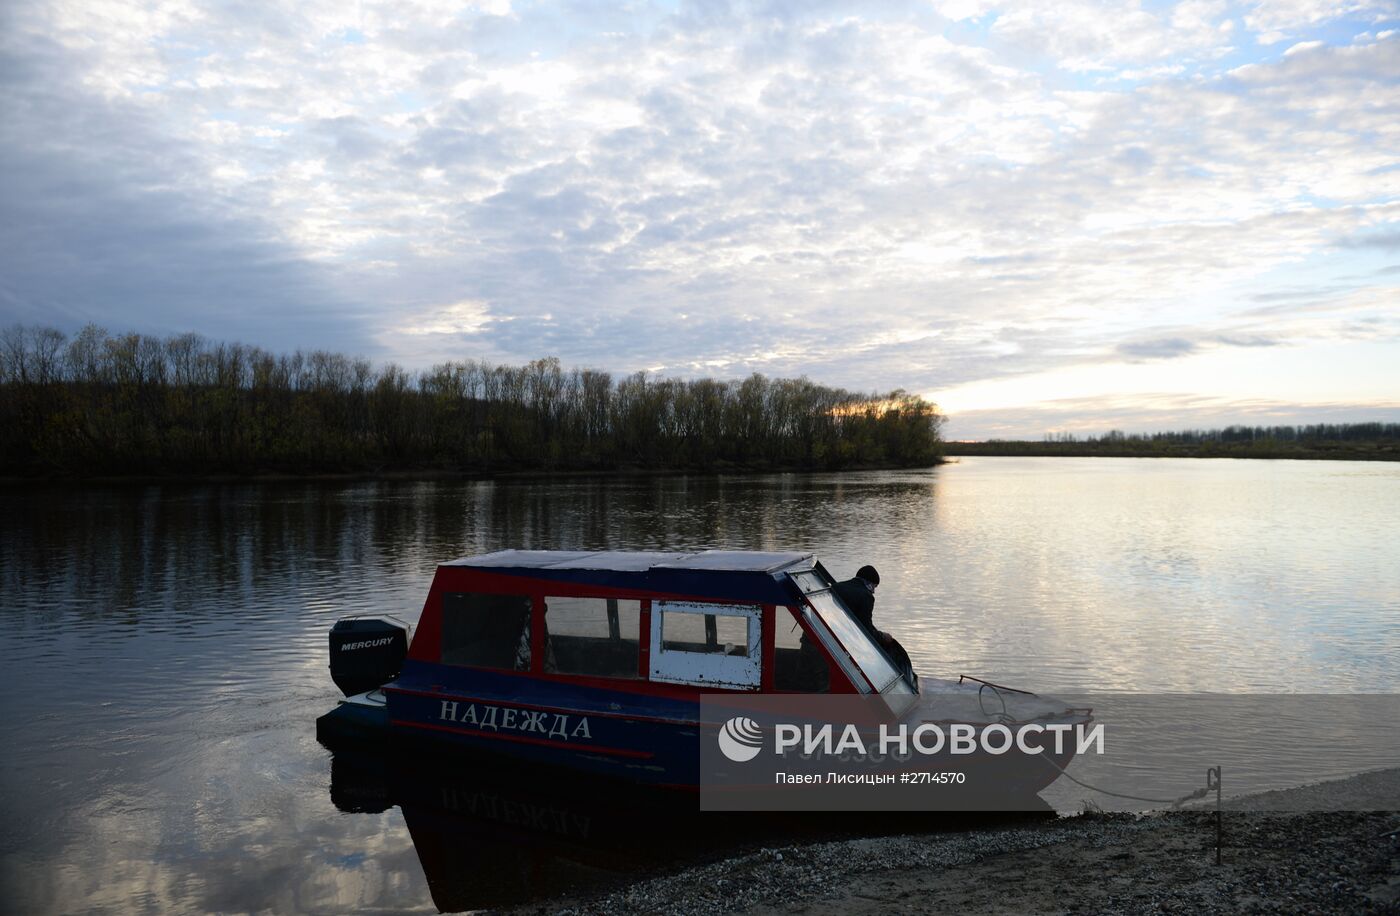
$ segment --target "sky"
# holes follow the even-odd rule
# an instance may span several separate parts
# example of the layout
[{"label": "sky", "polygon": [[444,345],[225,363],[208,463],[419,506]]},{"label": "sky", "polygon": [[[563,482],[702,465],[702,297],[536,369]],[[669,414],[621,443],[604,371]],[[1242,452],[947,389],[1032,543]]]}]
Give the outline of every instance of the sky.
[{"label": "sky", "polygon": [[1149,4],[932,2],[568,3],[301,0],[215,3],[9,0],[0,6],[0,322],[203,335],[281,350],[324,348],[420,368],[452,358],[517,363],[552,354],[570,365],[683,377],[798,376],[859,391],[903,389],[935,400],[949,416],[948,437],[972,439],[1261,423],[1400,421],[1400,4],[1367,0]]}]

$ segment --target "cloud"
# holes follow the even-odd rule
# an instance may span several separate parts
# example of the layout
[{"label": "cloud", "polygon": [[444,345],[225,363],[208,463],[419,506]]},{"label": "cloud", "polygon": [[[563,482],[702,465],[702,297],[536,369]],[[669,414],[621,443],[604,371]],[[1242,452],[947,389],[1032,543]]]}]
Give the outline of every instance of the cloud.
[{"label": "cloud", "polygon": [[[1347,339],[1385,320],[1384,288],[1370,261],[1400,217],[1400,121],[1394,110],[1400,66],[1392,40],[1341,44],[1323,25],[1372,22],[1380,7],[1183,3],[1164,8],[1067,6],[1051,17],[1032,4],[880,9],[844,4],[764,8],[455,8],[314,2],[220,7],[32,4],[11,5],[4,44],[7,179],[0,318],[203,331],[267,344],[345,347],[417,366],[450,356],[522,361],[548,354],[621,372],[647,367],[680,374],[803,374],[837,386],[927,390],[1120,359],[1163,360],[1258,340],[1294,346]],[[1365,279],[1344,284],[1288,274],[1320,259]],[[1306,54],[1255,50],[1264,29],[1290,32]]]},{"label": "cloud", "polygon": [[1262,0],[1248,5],[1242,18],[1247,28],[1262,33],[1262,43],[1274,44],[1299,30],[1338,19],[1354,17],[1364,21],[1376,16],[1394,17],[1393,8],[1383,0],[1353,0],[1338,3],[1331,0]]},{"label": "cloud", "polygon": [[[1108,16],[1098,4],[1083,2],[1057,3],[1053,9],[1036,3],[1012,3],[999,13],[991,29],[993,35],[1021,51],[1047,57],[1064,69],[1079,72],[1110,72],[1121,68],[1154,64],[1184,56],[1219,57],[1230,50],[1232,24],[1223,3],[1183,3],[1156,12],[1135,4],[1125,4]],[[1173,72],[1169,64],[1165,72]]]},{"label": "cloud", "polygon": [[486,306],[479,301],[465,300],[426,311],[417,321],[406,324],[402,329],[402,333],[413,335],[473,335],[481,333],[492,321],[502,320],[493,317]]},{"label": "cloud", "polygon": [[337,290],[336,270],[306,261],[287,245],[276,228],[226,198],[199,192],[199,151],[162,136],[149,113],[120,99],[97,100],[72,82],[68,56],[55,43],[30,37],[29,41],[6,40],[2,65],[13,78],[0,102],[0,114],[10,135],[25,141],[0,145],[0,196],[7,202],[0,232],[0,305],[7,319],[74,326],[88,321],[160,332],[195,328],[217,337],[270,336],[265,329],[276,326],[279,338],[303,345],[359,346],[365,343],[355,301]]},{"label": "cloud", "polygon": [[1193,341],[1178,337],[1132,342],[1121,344],[1117,349],[1120,354],[1131,358],[1152,359],[1167,359],[1196,352],[1197,344]]},{"label": "cloud", "polygon": [[1192,355],[1213,347],[1233,347],[1254,348],[1279,346],[1284,342],[1276,337],[1248,333],[1236,334],[1228,333],[1224,334],[1204,333],[1193,337],[1179,336],[1149,338],[1121,343],[1115,349],[1115,353],[1132,361],[1168,359]]},{"label": "cloud", "polygon": [[1281,342],[1274,338],[1263,336],[1254,336],[1219,335],[1215,339],[1220,345],[1251,348],[1258,347],[1268,347],[1279,346]]},{"label": "cloud", "polygon": [[1354,248],[1371,248],[1389,251],[1400,251],[1400,229],[1393,229],[1388,231],[1372,232],[1349,237],[1339,240],[1338,244],[1343,247]]}]

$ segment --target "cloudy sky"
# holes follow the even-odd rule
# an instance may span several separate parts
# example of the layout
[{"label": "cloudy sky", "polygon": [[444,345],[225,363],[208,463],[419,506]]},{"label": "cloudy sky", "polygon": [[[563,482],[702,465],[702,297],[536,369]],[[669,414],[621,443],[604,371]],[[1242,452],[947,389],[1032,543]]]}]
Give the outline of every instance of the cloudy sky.
[{"label": "cloudy sky", "polygon": [[330,348],[419,367],[452,357],[516,362],[555,354],[567,364],[685,376],[798,375],[859,390],[904,387],[940,402],[958,438],[1263,422],[1400,418],[1400,7],[1394,2],[981,3],[607,3],[421,2],[12,0],[0,5],[0,321],[169,333],[191,330],[277,349]]}]

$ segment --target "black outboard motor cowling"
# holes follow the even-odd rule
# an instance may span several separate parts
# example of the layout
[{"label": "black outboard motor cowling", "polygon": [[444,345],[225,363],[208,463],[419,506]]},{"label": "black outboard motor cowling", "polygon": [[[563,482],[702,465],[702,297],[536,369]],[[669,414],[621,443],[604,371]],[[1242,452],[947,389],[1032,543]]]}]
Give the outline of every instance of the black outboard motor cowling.
[{"label": "black outboard motor cowling", "polygon": [[377,688],[398,676],[407,653],[408,631],[404,625],[382,618],[355,617],[337,620],[329,634],[330,668],[333,680],[347,697]]}]

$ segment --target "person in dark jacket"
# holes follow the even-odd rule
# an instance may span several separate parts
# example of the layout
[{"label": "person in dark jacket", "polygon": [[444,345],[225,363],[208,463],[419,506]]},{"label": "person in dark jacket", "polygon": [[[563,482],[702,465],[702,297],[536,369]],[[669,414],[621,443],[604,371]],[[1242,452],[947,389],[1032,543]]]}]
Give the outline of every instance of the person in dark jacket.
[{"label": "person in dark jacket", "polygon": [[872,637],[879,641],[882,634],[873,626],[874,594],[880,580],[878,572],[873,566],[865,565],[858,570],[855,577],[835,584],[832,589],[850,611],[856,616]]},{"label": "person in dark jacket", "polygon": [[866,565],[858,570],[855,577],[835,584],[832,590],[858,620],[877,644],[881,646],[890,657],[896,668],[917,688],[917,678],[913,671],[912,664],[907,653],[893,636],[876,628],[873,623],[874,593],[880,582],[878,571],[872,566]]}]

